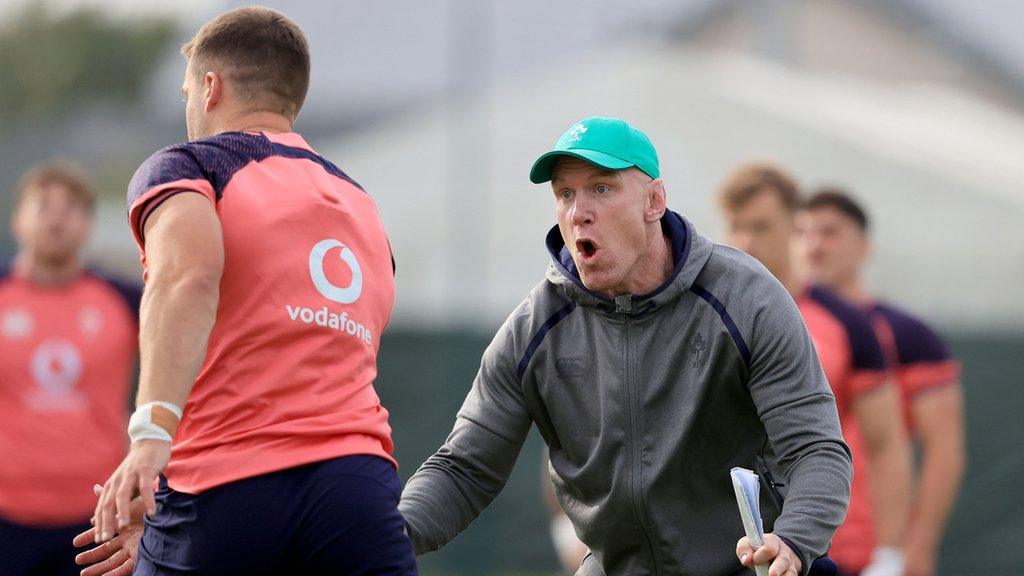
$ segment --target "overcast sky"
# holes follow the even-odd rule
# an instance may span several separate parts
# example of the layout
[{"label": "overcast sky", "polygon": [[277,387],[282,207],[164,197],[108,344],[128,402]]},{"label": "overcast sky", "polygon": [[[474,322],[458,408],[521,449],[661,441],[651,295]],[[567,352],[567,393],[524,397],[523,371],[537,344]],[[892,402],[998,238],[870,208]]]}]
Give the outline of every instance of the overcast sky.
[{"label": "overcast sky", "polygon": [[[63,11],[82,6],[99,7],[115,16],[136,16],[158,14],[171,14],[184,16],[201,7],[215,5],[217,0],[176,0],[172,2],[156,2],[133,0],[44,0],[45,4],[58,11]],[[0,21],[5,20],[19,8],[27,4],[39,0],[0,0]]]},{"label": "overcast sky", "polygon": [[962,26],[961,31],[970,35],[971,39],[986,49],[994,51],[1002,57],[1015,62],[1018,70],[1024,72],[1024,37],[1021,33],[1021,26],[1024,21],[1024,0],[985,0],[981,2],[971,2],[963,0],[908,0],[914,4],[932,7],[945,16],[951,25]]},{"label": "overcast sky", "polygon": [[[114,18],[151,15],[155,12],[178,16],[182,22],[182,41],[213,14],[240,5],[258,2],[285,12],[305,28],[313,48],[315,71],[306,113],[309,118],[325,112],[337,119],[346,110],[357,117],[422,99],[445,89],[459,93],[537,67],[556,66],[624,34],[636,39],[656,38],[659,32],[686,18],[688,13],[717,0],[633,0],[627,3],[616,0],[526,0],[387,0],[379,3],[360,0],[175,0],[171,3],[133,0],[42,0],[59,11],[81,6],[97,6]],[[985,0],[979,3],[962,0],[898,0],[919,7],[938,19],[940,28],[955,30],[971,44],[994,56],[1019,78],[1024,78],[1024,35],[1018,31],[1024,19],[1024,0]],[[177,118],[178,85],[183,68],[175,50],[168,49],[155,81],[154,108]],[[0,23],[26,3],[40,0],[0,0]],[[761,0],[778,4],[788,0]]]},{"label": "overcast sky", "polygon": [[[972,36],[974,41],[1000,54],[1005,58],[1020,61],[1019,69],[1024,70],[1024,36],[1020,32],[1020,26],[1024,19],[1024,0],[985,0],[981,2],[970,2],[963,0],[902,0],[942,15],[951,23]],[[240,4],[229,0],[176,0],[172,2],[154,2],[134,0],[42,0],[60,11],[79,6],[98,6],[116,16],[134,16],[164,13],[179,15],[188,21],[190,15],[206,14],[220,6]],[[404,13],[407,2],[372,3],[339,1],[330,3],[334,9],[343,8],[347,13],[364,9],[375,11],[392,5],[398,15]],[[647,0],[629,3],[629,11],[654,17],[665,10],[669,2]],[[0,22],[8,18],[15,9],[35,0],[0,0]],[[253,1],[288,11],[290,5],[308,5],[316,3],[308,0],[293,1],[267,0]],[[574,6],[583,7],[591,3],[580,0],[558,1],[561,7]],[[684,0],[675,4],[698,4],[709,0]],[[479,0],[460,0],[474,2]]]}]

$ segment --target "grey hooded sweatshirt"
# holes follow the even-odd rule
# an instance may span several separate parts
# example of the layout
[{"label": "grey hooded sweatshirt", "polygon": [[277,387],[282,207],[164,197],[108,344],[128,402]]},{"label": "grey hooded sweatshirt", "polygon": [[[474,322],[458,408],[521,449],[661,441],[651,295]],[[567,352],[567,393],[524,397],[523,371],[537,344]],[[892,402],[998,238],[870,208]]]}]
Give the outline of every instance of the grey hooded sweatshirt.
[{"label": "grey hooded sweatshirt", "polygon": [[665,283],[650,294],[607,298],[584,287],[556,226],[546,238],[552,261],[546,277],[508,318],[485,351],[478,374],[444,445],[420,467],[404,488],[399,508],[406,519],[417,555],[437,549],[467,527],[503,488],[533,423],[548,444],[555,495],[583,541],[592,551],[578,574],[618,576],[665,575],[713,576],[745,573],[733,552],[743,530],[728,471],[736,465],[757,470],[763,481],[761,507],[765,525],[790,544],[802,558],[805,574],[812,560],[823,554],[847,510],[852,472],[850,451],[842,439],[835,401],[793,298],[760,263],[742,252],[716,244],[697,234],[690,223],[675,213],[666,212],[661,227],[672,243],[676,267]]}]

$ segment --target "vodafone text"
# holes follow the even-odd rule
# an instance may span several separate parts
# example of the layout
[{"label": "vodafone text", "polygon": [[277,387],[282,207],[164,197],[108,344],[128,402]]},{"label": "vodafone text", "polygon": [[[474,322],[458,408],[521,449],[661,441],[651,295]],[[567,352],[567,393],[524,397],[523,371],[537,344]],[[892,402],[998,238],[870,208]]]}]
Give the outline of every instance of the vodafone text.
[{"label": "vodafone text", "polygon": [[370,346],[373,342],[373,336],[371,330],[348,316],[348,311],[338,314],[331,312],[325,305],[317,311],[307,307],[286,305],[287,313],[292,321],[300,321],[307,324],[313,324],[331,329],[358,338]]}]

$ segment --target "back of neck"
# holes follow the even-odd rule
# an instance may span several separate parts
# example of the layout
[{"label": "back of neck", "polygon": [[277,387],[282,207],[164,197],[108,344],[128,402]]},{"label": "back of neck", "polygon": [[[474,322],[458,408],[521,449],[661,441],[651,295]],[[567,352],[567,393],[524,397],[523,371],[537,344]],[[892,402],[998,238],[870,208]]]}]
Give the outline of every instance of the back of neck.
[{"label": "back of neck", "polygon": [[280,114],[264,111],[248,111],[233,118],[222,127],[222,132],[258,132],[285,133],[293,131],[293,122],[288,118]]}]

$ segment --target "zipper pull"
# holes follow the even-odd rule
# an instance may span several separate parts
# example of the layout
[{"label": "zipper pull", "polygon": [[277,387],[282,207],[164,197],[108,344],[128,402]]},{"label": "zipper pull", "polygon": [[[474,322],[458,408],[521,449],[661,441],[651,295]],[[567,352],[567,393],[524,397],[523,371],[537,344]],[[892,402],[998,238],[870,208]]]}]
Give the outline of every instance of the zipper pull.
[{"label": "zipper pull", "polygon": [[614,298],[615,306],[615,313],[628,314],[632,311],[632,295],[621,295]]}]

